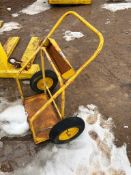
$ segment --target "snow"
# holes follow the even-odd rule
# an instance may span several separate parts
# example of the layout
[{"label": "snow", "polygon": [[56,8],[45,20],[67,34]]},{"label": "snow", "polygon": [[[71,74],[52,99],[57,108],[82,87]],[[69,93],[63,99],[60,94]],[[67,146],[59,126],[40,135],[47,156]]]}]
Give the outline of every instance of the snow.
[{"label": "snow", "polygon": [[48,0],[36,0],[34,3],[28,6],[17,13],[13,13],[12,16],[12,17],[16,18],[14,17],[17,17],[22,13],[30,15],[33,15],[38,14],[47,10],[51,8],[52,7],[48,4]]},{"label": "snow", "polygon": [[84,36],[83,33],[79,32],[65,31],[63,38],[67,41],[70,41],[81,38]]},{"label": "snow", "polygon": [[27,115],[24,109],[24,107],[21,103],[17,102],[10,104],[9,102],[9,106],[3,110],[0,114],[0,138],[4,136],[14,136],[25,135],[28,130],[29,130],[29,126],[27,120]]},{"label": "snow", "polygon": [[47,0],[39,0],[35,1],[32,5],[30,5],[27,7],[21,10],[20,12],[30,15],[34,15],[40,13],[49,9],[50,9],[51,6],[49,5]]},{"label": "snow", "polygon": [[30,83],[30,81],[28,80],[23,80],[22,83],[26,85],[29,85]]},{"label": "snow", "polygon": [[108,18],[105,23],[106,24],[110,24],[110,20]]},{"label": "snow", "polygon": [[127,124],[126,126],[125,124],[124,128],[128,128]]},{"label": "snow", "polygon": [[9,23],[4,23],[2,27],[0,29],[0,35],[4,33],[5,32],[12,31],[13,30],[17,30],[21,28],[21,25],[19,23],[15,22],[7,22]]},{"label": "snow", "polygon": [[[114,139],[114,135],[111,131],[113,125],[111,117],[105,121],[95,105],[89,105],[86,107],[80,106],[76,116],[83,118],[86,124],[86,128],[82,135],[73,141],[67,144],[63,145],[57,145],[49,144],[42,149],[36,156],[34,160],[25,167],[20,169],[10,174],[15,175],[28,175],[32,174],[43,175],[97,175],[131,175],[131,167],[129,161],[127,157],[126,145],[121,146],[123,147],[118,148],[113,144]],[[13,118],[11,120],[15,121],[16,117]],[[18,120],[21,121],[21,119]]]},{"label": "snow", "polygon": [[9,11],[13,10],[9,7],[6,9]]},{"label": "snow", "polygon": [[[89,175],[131,175],[131,168],[130,163],[127,156],[126,145],[121,146],[123,147],[117,148],[114,144],[114,136],[112,132],[113,122],[111,118],[104,120],[102,116],[95,105],[88,105],[85,107],[80,105],[78,112],[74,114],[81,118],[85,121],[86,126],[83,134],[73,141],[67,144],[61,145],[55,145],[50,143],[41,150],[36,156],[33,161],[23,168],[17,170],[12,173],[8,173],[8,175],[28,175],[32,174],[43,175]],[[10,136],[23,135],[28,131],[29,127],[27,121],[27,115],[25,111],[23,106],[19,100],[13,103],[9,103],[8,101],[3,99],[3,103],[9,106],[3,110],[3,109],[2,102],[0,107],[0,111],[2,110],[0,114],[0,133],[4,132],[6,136]],[[0,147],[4,146],[0,142]]]},{"label": "snow", "polygon": [[120,11],[118,10],[123,10],[131,8],[131,2],[126,2],[124,3],[111,3],[102,5],[102,8],[109,10],[113,12]]},{"label": "snow", "polygon": [[14,17],[14,18],[19,16],[19,14],[18,13],[14,13],[13,12],[12,17]]},{"label": "snow", "polygon": [[3,142],[0,141],[0,148],[4,147],[3,146]]}]

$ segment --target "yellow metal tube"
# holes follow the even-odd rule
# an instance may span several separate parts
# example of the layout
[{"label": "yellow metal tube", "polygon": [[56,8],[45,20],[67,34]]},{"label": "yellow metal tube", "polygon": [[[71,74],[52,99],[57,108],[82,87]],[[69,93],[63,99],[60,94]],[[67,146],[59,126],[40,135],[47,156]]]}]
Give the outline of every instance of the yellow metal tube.
[{"label": "yellow metal tube", "polygon": [[92,2],[92,0],[48,0],[49,4],[91,4]]},{"label": "yellow metal tube", "polygon": [[[52,100],[54,101],[52,101],[54,105],[54,107],[55,107],[58,114],[61,119],[62,117],[57,104],[56,103],[54,99]],[[52,98],[52,95],[47,85],[46,88],[49,94],[50,98]]]},{"label": "yellow metal tube", "polygon": [[45,77],[46,79],[45,74],[45,69],[44,56],[43,50],[41,48],[40,53],[41,63],[42,69],[43,81],[45,89],[44,87],[44,92],[46,95],[46,86]]},{"label": "yellow metal tube", "polygon": [[48,42],[48,38],[50,38],[61,24],[65,18],[69,15],[72,15],[79,19],[80,21],[86,25],[86,27],[87,27],[92,31],[97,34],[98,37],[99,33],[101,36],[101,33],[93,26],[88,22],[81,16],[77,13],[73,11],[69,11],[67,12],[60,18],[52,29],[43,42],[42,45],[47,46]]},{"label": "yellow metal tube", "polygon": [[22,101],[24,101],[24,97],[22,89],[20,82],[18,78],[16,78],[16,82],[17,84],[18,90],[20,94]]},{"label": "yellow metal tube", "polygon": [[[50,96],[51,98],[52,96],[52,95],[47,85],[46,84],[45,78],[46,79],[45,73],[44,60],[44,52],[42,48],[40,51],[41,62],[42,68],[43,79],[45,88],[45,94],[46,92],[46,88],[48,92]],[[53,102],[53,103],[55,107],[60,118],[62,118],[61,114],[55,101],[54,99]]]},{"label": "yellow metal tube", "polygon": [[[45,47],[42,48],[46,55],[49,62],[52,66],[58,78],[60,85],[61,88],[64,84],[63,79],[62,79],[60,74],[57,69],[50,57],[48,53],[49,52],[47,52]],[[61,95],[61,118],[62,120],[64,116],[65,106],[65,91],[63,91]]]}]

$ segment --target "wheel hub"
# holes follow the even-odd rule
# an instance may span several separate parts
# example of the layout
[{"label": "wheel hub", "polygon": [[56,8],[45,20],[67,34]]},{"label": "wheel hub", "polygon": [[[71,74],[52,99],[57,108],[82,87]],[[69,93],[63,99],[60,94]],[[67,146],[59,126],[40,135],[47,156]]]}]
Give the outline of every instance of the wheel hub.
[{"label": "wheel hub", "polygon": [[72,138],[79,132],[79,128],[74,127],[76,128],[71,128],[64,131],[59,135],[59,140],[63,140],[61,141],[65,140],[68,140]]}]

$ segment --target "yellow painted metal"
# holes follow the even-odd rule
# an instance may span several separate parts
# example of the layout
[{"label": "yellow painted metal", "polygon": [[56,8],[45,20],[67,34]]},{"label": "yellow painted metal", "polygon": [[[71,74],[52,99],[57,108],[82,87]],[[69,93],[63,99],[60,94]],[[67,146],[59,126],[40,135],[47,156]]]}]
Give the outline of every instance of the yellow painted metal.
[{"label": "yellow painted metal", "polygon": [[24,69],[26,69],[27,66],[31,63],[32,59],[34,59],[35,56],[40,52],[42,45],[40,45],[34,52],[34,54],[33,52],[31,56],[30,54],[30,56],[25,63],[23,63],[22,67],[19,71],[18,76],[19,78]]},{"label": "yellow painted metal", "polygon": [[[19,41],[19,37],[10,37],[4,46],[4,48],[0,42],[0,78],[9,78],[26,79],[30,79],[32,76],[33,75],[40,70],[40,66],[37,64],[33,64],[33,62],[36,56],[37,55],[33,53],[37,50],[37,49],[39,45],[39,38],[37,37],[32,37],[30,41],[24,54],[23,53],[22,62],[23,60],[22,68],[17,69],[12,65],[8,63],[8,59],[12,53]],[[28,66],[28,71],[27,69]]]},{"label": "yellow painted metal", "polygon": [[1,43],[0,44],[0,73],[3,69],[5,73],[8,69],[7,62],[7,60],[8,58],[6,53]]},{"label": "yellow painted metal", "polygon": [[[6,53],[8,58],[9,58],[17,45],[20,39],[19,37],[10,37],[4,45],[3,47]],[[6,59],[6,61],[7,61],[7,60]]]},{"label": "yellow painted metal", "polygon": [[41,64],[42,70],[43,79],[44,91],[45,95],[46,93],[46,86],[45,77],[46,79],[45,72],[45,60],[42,48],[40,51]]},{"label": "yellow painted metal", "polygon": [[75,74],[75,70],[74,69],[70,63],[67,59],[62,51],[56,42],[53,38],[49,38],[49,40],[58,52],[62,57],[69,65],[70,66],[70,70],[69,70],[63,74],[62,73],[62,77],[66,80],[68,79]]},{"label": "yellow painted metal", "polygon": [[63,79],[67,80],[75,74],[75,73],[74,69],[70,69],[70,70],[66,72],[63,74],[62,75]]},{"label": "yellow painted metal", "polygon": [[57,43],[56,42],[53,38],[49,38],[49,40],[59,53],[60,51],[61,53],[61,50]]},{"label": "yellow painted metal", "polygon": [[75,128],[70,128],[62,132],[59,136],[59,140],[61,141],[65,141],[70,139],[77,135],[78,131],[79,133],[79,128],[73,127]]},{"label": "yellow painted metal", "polygon": [[[54,101],[52,101],[57,112],[60,118],[62,118],[59,108],[55,101],[55,99],[52,100]],[[53,97],[47,85],[46,87],[50,97],[51,99]]]},{"label": "yellow painted metal", "polygon": [[[29,60],[31,55],[33,55],[33,54],[37,49],[39,45],[40,39],[37,37],[32,37],[23,55],[21,59],[21,60],[25,65],[25,61],[26,62]],[[32,63],[33,63],[36,56],[37,55],[34,55],[31,60],[28,64],[27,66],[29,69]]]},{"label": "yellow painted metal", "polygon": [[21,61],[26,62],[28,59],[29,61],[30,56],[33,55],[32,60],[31,58],[31,63],[35,62],[34,61],[35,54],[34,53],[37,49],[39,47],[40,39],[37,37],[32,37],[23,55],[21,59]]},{"label": "yellow painted metal", "polygon": [[[46,82],[45,72],[43,70],[45,70],[44,63],[43,59],[44,60],[43,52],[44,54],[43,49],[43,47],[40,52],[41,54],[40,53],[41,59],[42,70],[43,74],[43,83],[45,86],[45,91],[48,91],[49,96],[52,98],[52,95],[49,89],[49,87],[47,83]],[[60,118],[62,118],[62,116],[59,109],[57,104],[56,103],[54,99],[53,101],[52,101]],[[57,72],[57,70],[55,66],[54,64],[54,68]],[[59,76],[57,73],[58,79],[59,81]],[[50,62],[50,61],[49,60],[49,62]],[[61,80],[60,79],[60,81],[61,81]]]},{"label": "yellow painted metal", "polygon": [[90,56],[87,60],[76,72],[68,81],[64,84],[63,85],[47,102],[35,113],[31,120],[32,124],[33,123],[35,119],[39,116],[39,114],[43,111],[51,104],[53,100],[57,98],[63,91],[65,91],[66,87],[67,89],[69,85],[71,85],[76,78],[80,75],[83,70],[87,67],[94,61],[101,51],[103,47],[104,43],[104,39],[102,34],[93,26],[77,13],[73,11],[68,11],[70,12],[65,13],[58,21],[51,31],[50,32],[47,37],[43,42],[43,46],[45,46],[45,48],[48,44],[48,37],[49,39],[60,25],[65,18],[66,16],[71,15],[75,16],[76,17],[88,28],[96,34],[99,40],[99,44],[97,48],[92,55],[93,56]]},{"label": "yellow painted metal", "polygon": [[[60,84],[60,88],[63,87],[64,83],[63,79],[62,79],[60,74],[55,66],[48,53],[46,50],[47,49],[43,47],[43,50],[46,55],[48,60],[56,73],[57,76]],[[62,91],[61,96],[61,114],[60,118],[63,119],[64,118],[65,104],[65,91]]]},{"label": "yellow painted metal", "polygon": [[[46,84],[48,87],[49,89],[53,84],[53,80],[51,78],[47,77],[44,78],[46,79],[44,79]],[[45,85],[44,87],[43,79],[42,79],[38,81],[37,86],[40,90],[45,90]]]},{"label": "yellow painted metal", "polygon": [[0,20],[0,28],[1,28],[4,22],[3,20]]},{"label": "yellow painted metal", "polygon": [[[46,86],[48,93],[49,91],[50,98],[32,117],[30,121],[30,128],[31,128],[34,140],[37,139],[39,140],[41,138],[36,138],[35,133],[33,126],[33,121],[34,123],[35,119],[38,119],[38,116],[52,103],[53,103],[57,111],[59,112],[58,106],[56,105],[55,100],[60,94],[62,98],[61,107],[61,112],[59,115],[61,119],[62,119],[64,115],[65,101],[65,91],[74,81],[81,73],[84,69],[88,67],[97,57],[101,51],[103,47],[104,41],[104,39],[101,33],[81,16],[75,12],[71,11],[70,11],[66,13],[61,17],[53,28],[45,39],[32,55],[31,54],[30,58],[23,66],[20,70],[18,74],[17,78],[21,76],[21,74],[26,67],[34,57],[37,53],[38,54],[41,50],[42,49],[47,58],[57,75],[60,83],[60,87],[54,95],[51,94],[48,88],[48,86]],[[83,24],[93,32],[95,33],[99,40],[99,43],[97,48],[92,55],[88,58],[87,59],[84,64],[83,64],[76,70],[74,75],[67,80],[68,81],[63,82],[63,80],[61,76],[46,50],[46,46],[47,47],[49,43],[49,39],[54,33],[63,21],[68,15],[72,15],[79,19]],[[44,64],[42,64],[42,68],[44,71]],[[19,89],[20,92],[20,87],[18,87]]]},{"label": "yellow painted metal", "polygon": [[20,95],[20,96],[22,100],[23,101],[24,101],[24,97],[22,88],[20,82],[18,78],[16,78],[16,81],[17,85]]},{"label": "yellow painted metal", "polygon": [[91,4],[92,2],[92,0],[48,0],[49,4]]},{"label": "yellow painted metal", "polygon": [[18,78],[19,70],[21,69],[16,69],[12,67],[13,68],[8,70],[8,68],[6,69],[3,68],[3,70],[0,65],[0,78],[12,78],[25,79],[30,79],[32,76],[33,75],[40,70],[40,69],[39,65],[35,64],[34,63],[28,71],[25,71],[27,70],[22,71],[19,77],[20,78]]}]

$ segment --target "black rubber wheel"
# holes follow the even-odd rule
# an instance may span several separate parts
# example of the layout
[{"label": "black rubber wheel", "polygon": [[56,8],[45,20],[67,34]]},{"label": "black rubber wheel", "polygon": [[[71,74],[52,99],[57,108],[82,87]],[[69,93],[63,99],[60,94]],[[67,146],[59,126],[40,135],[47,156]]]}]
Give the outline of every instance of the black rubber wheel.
[{"label": "black rubber wheel", "polygon": [[50,141],[56,144],[64,144],[69,142],[75,139],[76,138],[84,131],[85,127],[85,123],[82,118],[76,117],[68,117],[70,118],[66,118],[62,120],[53,127],[49,135]]},{"label": "black rubber wheel", "polygon": [[[43,77],[42,75],[42,71],[38,71],[40,72],[35,73],[30,80],[30,86],[33,91],[37,93],[43,93],[44,91],[44,89],[40,88],[38,85],[39,82],[42,81]],[[51,79],[49,80],[53,83],[51,84],[50,84],[49,88],[52,93],[57,85],[58,81],[57,75],[55,74],[56,73],[50,70],[45,70],[45,77],[49,79]],[[48,81],[47,84],[48,86]]]}]

